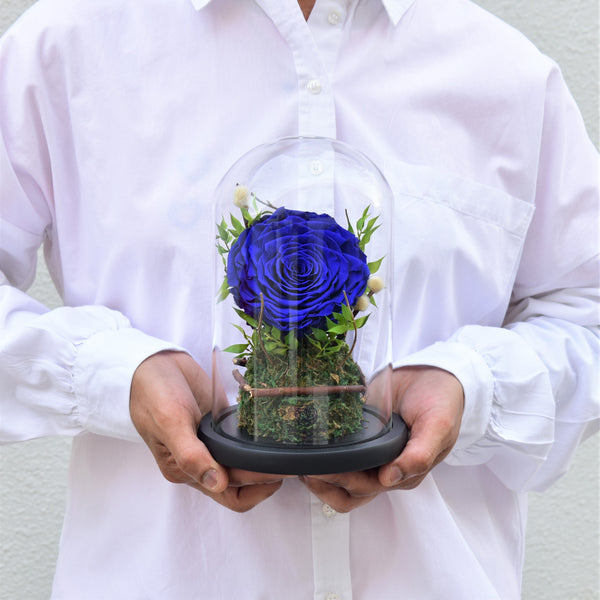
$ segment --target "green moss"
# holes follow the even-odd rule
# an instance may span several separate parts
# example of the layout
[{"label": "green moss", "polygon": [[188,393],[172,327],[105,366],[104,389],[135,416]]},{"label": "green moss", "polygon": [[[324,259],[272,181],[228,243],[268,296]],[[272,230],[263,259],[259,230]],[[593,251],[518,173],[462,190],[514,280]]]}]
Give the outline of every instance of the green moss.
[{"label": "green moss", "polygon": [[[241,390],[238,397],[238,411],[239,427],[252,436],[284,443],[322,444],[340,437],[354,433],[362,428],[363,393],[302,394],[280,395],[272,397],[252,397],[249,392]],[[252,388],[304,387],[321,386],[354,385],[364,384],[364,378],[358,366],[350,355],[348,346],[344,344],[342,351],[334,355],[317,356],[315,348],[309,344],[300,342],[296,352],[290,352],[284,358],[271,354],[267,354],[260,348],[255,348],[253,355],[248,358],[245,379]]]}]

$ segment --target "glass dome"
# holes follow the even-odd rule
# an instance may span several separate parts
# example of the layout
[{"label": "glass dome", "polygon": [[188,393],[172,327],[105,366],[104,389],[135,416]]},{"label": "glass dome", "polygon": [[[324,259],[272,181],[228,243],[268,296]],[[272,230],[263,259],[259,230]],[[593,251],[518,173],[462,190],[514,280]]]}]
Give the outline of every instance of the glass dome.
[{"label": "glass dome", "polygon": [[232,166],[218,186],[215,199],[215,294],[213,344],[213,410],[202,422],[198,433],[217,461],[225,465],[254,471],[285,474],[319,474],[360,470],[383,464],[396,457],[405,443],[408,431],[398,416],[392,413],[392,355],[391,323],[393,202],[391,190],[384,176],[368,158],[345,144],[329,138],[287,138],[252,149]]}]

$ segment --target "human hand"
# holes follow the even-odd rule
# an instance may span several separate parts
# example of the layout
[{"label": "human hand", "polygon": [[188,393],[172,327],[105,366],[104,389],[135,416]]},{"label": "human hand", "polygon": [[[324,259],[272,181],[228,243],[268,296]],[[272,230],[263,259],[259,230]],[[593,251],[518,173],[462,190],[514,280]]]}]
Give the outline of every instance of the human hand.
[{"label": "human hand", "polygon": [[410,439],[401,454],[391,462],[379,468],[360,472],[301,477],[302,481],[320,499],[339,512],[346,512],[365,504],[384,491],[415,488],[423,480],[433,467],[443,460],[451,450],[458,436],[464,405],[464,393],[461,383],[449,372],[433,367],[418,366],[397,368],[393,374],[393,411],[399,414],[410,429]]},{"label": "human hand", "polygon": [[253,473],[237,469],[226,469],[215,461],[204,444],[197,438],[197,428],[203,416],[212,409],[212,389],[210,379],[203,369],[187,354],[182,352],[168,351],[152,355],[140,364],[134,373],[130,395],[130,414],[135,427],[150,449],[164,477],[170,482],[186,484],[202,492],[221,504],[237,512],[245,512],[272,495],[281,485],[281,476]]}]

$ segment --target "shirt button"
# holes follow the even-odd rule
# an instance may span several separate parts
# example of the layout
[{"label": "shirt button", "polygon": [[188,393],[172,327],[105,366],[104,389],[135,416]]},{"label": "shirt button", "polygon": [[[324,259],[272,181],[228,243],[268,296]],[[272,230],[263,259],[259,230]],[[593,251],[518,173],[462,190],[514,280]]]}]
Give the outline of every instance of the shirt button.
[{"label": "shirt button", "polygon": [[312,79],[308,82],[307,87],[308,91],[313,94],[319,94],[322,90],[322,84],[320,80],[321,79],[316,78]]},{"label": "shirt button", "polygon": [[326,595],[325,600],[340,600],[340,596],[338,594],[334,593],[330,593]]},{"label": "shirt button", "polygon": [[[337,511],[327,504],[323,504],[322,507],[322,511],[325,517],[329,518],[333,518],[337,513]],[[334,595],[336,598],[338,597]]]},{"label": "shirt button", "polygon": [[323,171],[323,165],[321,161],[317,159],[314,159],[310,164],[310,171],[312,175],[316,176],[320,175]]},{"label": "shirt button", "polygon": [[328,15],[327,19],[329,23],[333,26],[337,25],[341,22],[341,17],[339,13],[335,11],[331,11]]}]

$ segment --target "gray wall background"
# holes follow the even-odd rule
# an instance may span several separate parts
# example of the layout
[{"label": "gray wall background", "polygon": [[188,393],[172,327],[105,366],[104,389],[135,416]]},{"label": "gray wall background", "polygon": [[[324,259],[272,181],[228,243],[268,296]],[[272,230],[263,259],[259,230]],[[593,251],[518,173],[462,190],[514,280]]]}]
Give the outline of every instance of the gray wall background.
[{"label": "gray wall background", "polygon": [[[48,438],[0,447],[0,600],[41,600],[49,597],[65,501],[70,445],[70,439]],[[600,596],[599,493],[600,435],[583,444],[569,473],[546,494],[531,494],[528,540],[525,565],[523,600],[598,600]],[[478,4],[517,27],[560,64],[573,93],[584,115],[590,135],[598,147],[598,84],[599,80],[598,3],[594,0],[478,0]],[[52,308],[61,304],[43,266],[30,293]],[[0,0],[0,34],[4,31],[34,0]]]}]

